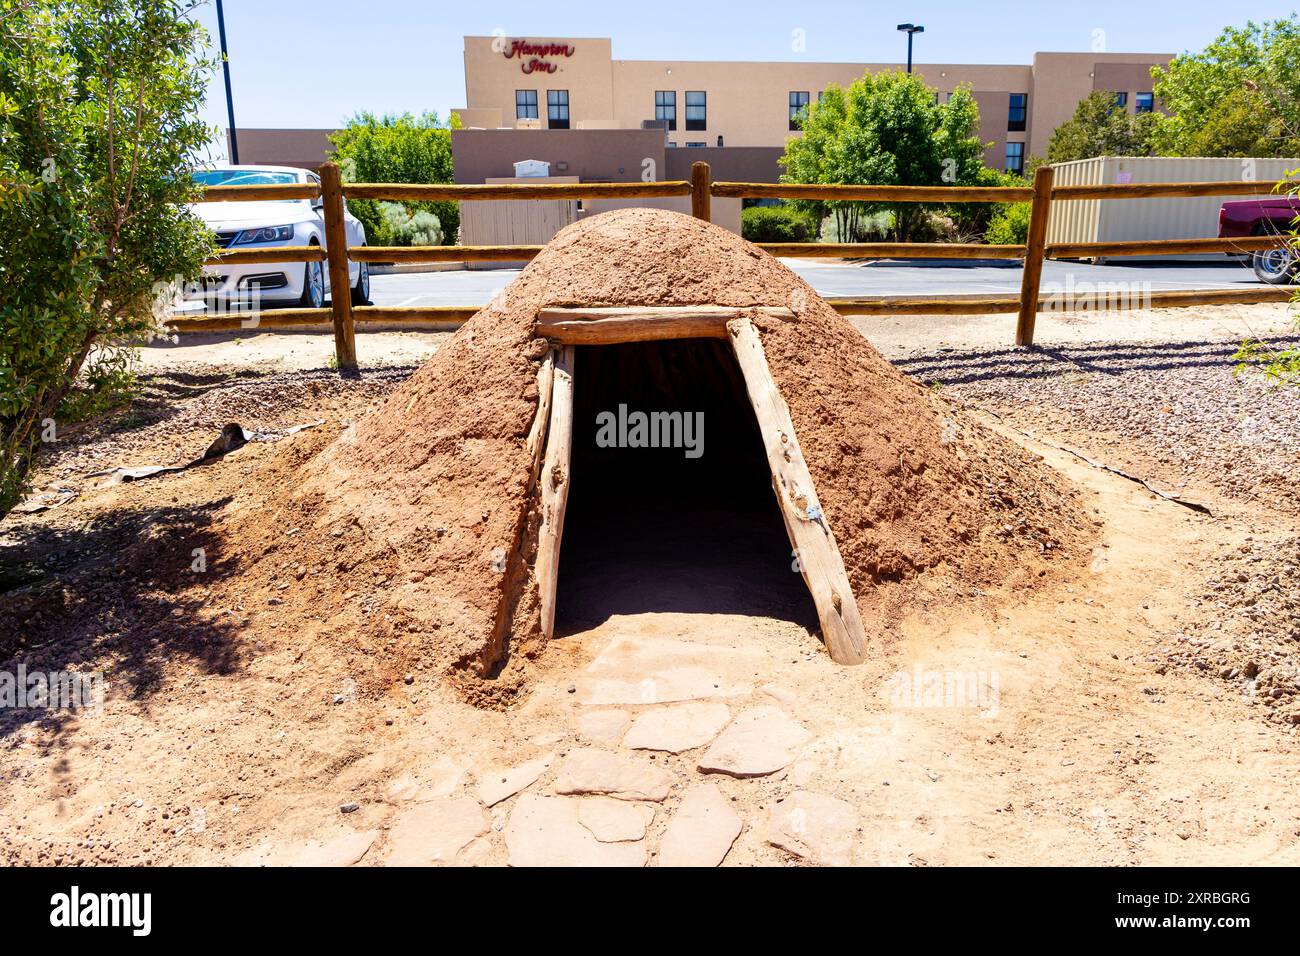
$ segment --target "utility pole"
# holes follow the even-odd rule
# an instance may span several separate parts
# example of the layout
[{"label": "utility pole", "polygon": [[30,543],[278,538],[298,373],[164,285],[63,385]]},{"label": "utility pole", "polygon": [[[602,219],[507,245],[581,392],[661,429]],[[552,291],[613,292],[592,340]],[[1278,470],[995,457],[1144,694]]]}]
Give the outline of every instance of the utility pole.
[{"label": "utility pole", "polygon": [[230,74],[222,0],[216,0],[220,48],[222,60],[228,118],[228,129],[230,152],[230,162],[234,165],[239,165],[237,138],[230,78]]},{"label": "utility pole", "polygon": [[924,32],[924,26],[907,23],[897,25],[897,30],[908,34],[907,56],[907,74],[913,73],[913,38],[916,33]]}]

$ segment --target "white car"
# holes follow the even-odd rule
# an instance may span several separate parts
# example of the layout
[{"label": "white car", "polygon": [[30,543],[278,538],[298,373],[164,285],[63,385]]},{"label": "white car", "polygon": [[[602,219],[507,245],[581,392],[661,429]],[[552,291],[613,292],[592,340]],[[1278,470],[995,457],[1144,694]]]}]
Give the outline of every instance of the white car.
[{"label": "white car", "polygon": [[[297,247],[326,244],[323,203],[319,196],[316,200],[218,201],[194,204],[193,211],[214,231],[219,248],[232,250],[274,247]],[[269,264],[225,265],[206,267],[202,284],[186,291],[185,299],[206,301],[211,306],[293,304],[314,308],[321,307],[330,291],[329,270],[325,262],[290,262]],[[279,185],[321,182],[310,170],[277,166],[223,165],[193,171],[192,178],[201,185]],[[349,263],[350,294],[354,304],[367,304],[371,288],[367,263]],[[362,223],[348,212],[345,202],[344,213],[347,242],[350,248],[367,244]]]}]

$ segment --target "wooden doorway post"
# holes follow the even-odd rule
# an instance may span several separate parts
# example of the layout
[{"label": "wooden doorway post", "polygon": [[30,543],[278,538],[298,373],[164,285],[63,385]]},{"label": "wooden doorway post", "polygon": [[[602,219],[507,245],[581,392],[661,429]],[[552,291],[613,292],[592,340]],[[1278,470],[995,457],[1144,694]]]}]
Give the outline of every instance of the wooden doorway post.
[{"label": "wooden doorway post", "polygon": [[799,446],[788,407],[772,376],[757,332],[747,317],[727,323],[732,343],[763,440],[778,503],[801,573],[814,600],[828,653],[839,664],[860,664],[866,657],[865,632],[837,543],[820,505],[810,473]]},{"label": "wooden doorway post", "polygon": [[546,434],[545,454],[541,472],[540,500],[542,512],[535,567],[541,611],[541,629],[543,637],[548,640],[554,636],[555,609],[560,555],[560,547],[569,489],[573,428],[574,387],[573,383],[574,347],[565,345],[554,348],[553,376],[551,387],[550,419]]}]

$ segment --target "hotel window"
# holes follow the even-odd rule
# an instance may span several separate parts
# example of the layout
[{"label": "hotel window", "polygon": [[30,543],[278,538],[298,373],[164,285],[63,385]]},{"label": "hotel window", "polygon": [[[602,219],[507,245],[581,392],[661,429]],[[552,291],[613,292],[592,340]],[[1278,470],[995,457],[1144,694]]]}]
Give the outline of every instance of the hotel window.
[{"label": "hotel window", "polygon": [[516,90],[516,119],[538,119],[538,99],[536,90]]},{"label": "hotel window", "polygon": [[685,130],[690,131],[701,131],[707,129],[707,93],[702,91],[686,91],[685,96],[686,115],[685,120]]},{"label": "hotel window", "polygon": [[805,115],[810,99],[810,93],[806,91],[790,91],[789,96],[789,129],[796,132],[802,128],[800,124],[801,114]]},{"label": "hotel window", "polygon": [[1007,129],[1011,131],[1023,132],[1026,128],[1028,93],[1012,93],[1009,100],[1008,124]]},{"label": "hotel window", "polygon": [[1006,145],[1006,154],[1005,171],[1014,173],[1022,174],[1024,170],[1024,142],[1008,142]]},{"label": "hotel window", "polygon": [[1135,105],[1137,113],[1149,113],[1153,111],[1154,107],[1154,100],[1153,93],[1149,92],[1138,92],[1136,95],[1136,101]]},{"label": "hotel window", "polygon": [[1127,111],[1128,92],[1115,92],[1115,102],[1116,108],[1123,111]]},{"label": "hotel window", "polygon": [[703,148],[707,147],[707,143],[702,141],[689,141],[685,143],[685,147],[692,148]]},{"label": "hotel window", "polygon": [[569,115],[569,90],[547,90],[548,116],[548,129],[566,129],[570,128]]},{"label": "hotel window", "polygon": [[666,121],[668,130],[673,131],[677,130],[676,121],[677,116],[676,109],[676,96],[675,91],[655,91],[655,121]]}]

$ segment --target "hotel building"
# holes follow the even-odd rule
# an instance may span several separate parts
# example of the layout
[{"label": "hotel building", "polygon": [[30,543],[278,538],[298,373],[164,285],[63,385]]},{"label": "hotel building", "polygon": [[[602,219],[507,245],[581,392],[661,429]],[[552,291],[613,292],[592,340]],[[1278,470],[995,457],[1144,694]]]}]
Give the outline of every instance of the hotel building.
[{"label": "hotel building", "polygon": [[[464,38],[466,106],[455,111],[466,130],[619,130],[664,129],[666,149],[737,147],[780,149],[787,137],[800,135],[794,116],[831,84],[846,86],[864,73],[903,68],[898,64],[859,63],[615,60],[610,38],[524,38],[477,36]],[[987,144],[987,165],[1020,171],[1029,155],[1044,153],[1053,129],[1071,116],[1078,101],[1097,89],[1114,92],[1124,108],[1132,112],[1153,110],[1151,67],[1169,63],[1169,54],[1037,53],[1030,65],[918,64],[913,69],[944,98],[960,85],[969,85],[981,111],[979,137]]]}]

